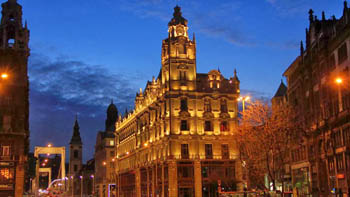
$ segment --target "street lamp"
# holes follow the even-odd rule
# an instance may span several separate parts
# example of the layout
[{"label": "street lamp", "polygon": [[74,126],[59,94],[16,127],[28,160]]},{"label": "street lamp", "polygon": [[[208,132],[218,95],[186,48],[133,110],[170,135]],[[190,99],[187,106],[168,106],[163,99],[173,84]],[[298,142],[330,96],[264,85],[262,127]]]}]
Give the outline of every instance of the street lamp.
[{"label": "street lamp", "polygon": [[92,182],[93,190],[92,192],[94,196],[95,194],[95,188],[94,175],[89,176],[92,178],[93,184]]},{"label": "street lamp", "polygon": [[343,107],[342,98],[341,86],[343,82],[343,79],[341,77],[337,77],[335,80],[336,85],[337,83],[338,89],[338,94],[339,108],[339,112],[343,111]]},{"label": "street lamp", "polygon": [[83,197],[83,176],[80,176],[81,184],[81,197]]},{"label": "street lamp", "polygon": [[242,101],[243,111],[244,113],[245,109],[245,102],[249,101],[250,100],[250,96],[246,96],[242,97],[242,96],[238,98],[237,101]]},{"label": "street lamp", "polygon": [[7,73],[2,73],[1,76],[2,79],[7,79],[9,77]]}]

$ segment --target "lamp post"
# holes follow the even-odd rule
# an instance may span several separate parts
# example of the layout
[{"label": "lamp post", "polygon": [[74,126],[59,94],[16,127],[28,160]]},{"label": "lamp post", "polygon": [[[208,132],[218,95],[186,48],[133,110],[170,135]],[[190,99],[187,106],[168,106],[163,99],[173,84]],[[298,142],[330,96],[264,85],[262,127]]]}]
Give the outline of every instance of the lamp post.
[{"label": "lamp post", "polygon": [[72,190],[72,197],[74,197],[74,176],[71,176]]},{"label": "lamp post", "polygon": [[94,175],[89,176],[91,177],[93,182],[92,183],[93,190],[92,193],[94,197],[95,194],[95,186],[94,179]]},{"label": "lamp post", "polygon": [[238,98],[237,101],[242,101],[243,113],[245,112],[245,102],[249,101],[250,100],[250,96],[246,96],[242,97],[242,96]]},{"label": "lamp post", "polygon": [[80,176],[81,188],[81,197],[83,197],[83,176]]}]

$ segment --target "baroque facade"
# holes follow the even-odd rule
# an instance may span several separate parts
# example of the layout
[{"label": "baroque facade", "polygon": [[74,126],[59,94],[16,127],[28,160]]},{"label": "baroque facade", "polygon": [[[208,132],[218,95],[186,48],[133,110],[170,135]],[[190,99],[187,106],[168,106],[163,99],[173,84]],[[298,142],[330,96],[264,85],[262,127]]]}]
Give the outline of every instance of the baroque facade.
[{"label": "baroque facade", "polygon": [[326,196],[330,195],[331,191],[345,193],[349,195],[350,175],[350,82],[350,75],[349,71],[350,61],[350,11],[345,0],[344,4],[343,15],[338,19],[334,16],[327,20],[324,11],[320,20],[314,15],[312,10],[309,11],[309,19],[310,25],[306,32],[306,49],[301,42],[300,54],[284,73],[287,78],[288,86],[287,95],[289,104],[295,108],[302,118],[305,131],[305,138],[301,141],[301,145],[291,151],[291,174],[293,187],[298,189],[300,194],[311,194],[317,196]]},{"label": "baroque facade", "polygon": [[188,21],[182,16],[180,7],[176,6],[171,20],[168,24],[168,38],[162,41],[161,68],[158,77],[146,83],[146,88],[137,93],[134,110],[116,123],[116,164],[117,196],[168,196],[172,197],[183,196],[217,196],[217,184],[220,179],[223,190],[243,190],[241,163],[238,158],[239,154],[234,142],[233,135],[238,125],[238,98],[240,93],[239,80],[235,71],[233,77],[225,79],[219,70],[213,70],[208,73],[197,73],[196,56],[196,44],[195,37],[191,40],[188,34]]},{"label": "baroque facade", "polygon": [[29,146],[29,100],[28,96],[29,86],[27,67],[29,52],[28,44],[29,42],[29,31],[26,23],[23,27],[22,20],[22,7],[18,4],[16,0],[9,0],[2,4],[2,16],[0,26],[0,70],[1,76],[0,87],[0,92],[1,96],[0,101],[0,196],[22,196],[23,192],[27,157]]}]

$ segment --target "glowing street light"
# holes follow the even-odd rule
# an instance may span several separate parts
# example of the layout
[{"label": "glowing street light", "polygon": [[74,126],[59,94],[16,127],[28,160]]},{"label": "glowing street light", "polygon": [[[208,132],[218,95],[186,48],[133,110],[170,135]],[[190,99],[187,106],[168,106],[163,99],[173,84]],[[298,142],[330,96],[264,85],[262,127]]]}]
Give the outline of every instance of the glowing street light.
[{"label": "glowing street light", "polygon": [[249,101],[250,100],[250,96],[246,96],[242,97],[242,96],[238,98],[237,101],[242,101],[243,111],[244,113],[245,109],[245,102]]},{"label": "glowing street light", "polygon": [[338,76],[335,80],[336,83],[338,84],[342,84],[343,83],[343,79],[339,77]]},{"label": "glowing street light", "polygon": [[7,73],[2,73],[1,76],[2,79],[7,79],[9,77]]},{"label": "glowing street light", "polygon": [[46,146],[50,148],[51,146],[52,148],[52,144],[50,143]]}]

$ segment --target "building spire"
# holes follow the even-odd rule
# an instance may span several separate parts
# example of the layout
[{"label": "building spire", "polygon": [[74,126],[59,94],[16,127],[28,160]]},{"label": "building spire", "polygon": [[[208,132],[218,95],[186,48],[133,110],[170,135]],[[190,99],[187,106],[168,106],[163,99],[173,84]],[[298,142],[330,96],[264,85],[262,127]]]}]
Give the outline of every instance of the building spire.
[{"label": "building spire", "polygon": [[301,40],[300,45],[300,56],[303,56],[304,52],[303,40],[302,42]]},{"label": "building spire", "polygon": [[70,144],[82,144],[82,143],[80,135],[80,129],[78,121],[78,114],[76,114],[75,121],[73,129],[73,134],[71,139]]},{"label": "building spire", "polygon": [[325,16],[325,12],[323,10],[322,13],[322,21],[325,21],[326,20]]},{"label": "building spire", "polygon": [[311,8],[309,11],[309,20],[311,24],[314,20],[314,15],[313,14],[314,12]]}]

